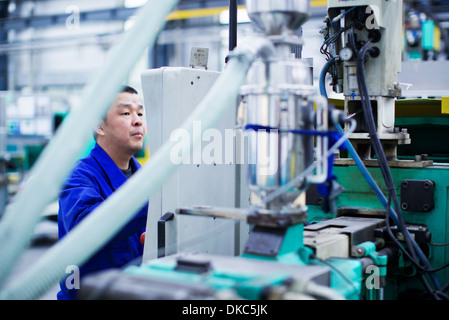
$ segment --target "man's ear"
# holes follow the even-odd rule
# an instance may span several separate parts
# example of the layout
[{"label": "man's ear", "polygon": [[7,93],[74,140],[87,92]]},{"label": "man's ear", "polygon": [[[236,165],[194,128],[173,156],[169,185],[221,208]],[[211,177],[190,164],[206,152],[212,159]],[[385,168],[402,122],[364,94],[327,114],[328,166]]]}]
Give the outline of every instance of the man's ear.
[{"label": "man's ear", "polygon": [[96,135],[98,136],[102,136],[104,135],[103,124],[102,122],[101,124],[99,124],[95,130]]}]

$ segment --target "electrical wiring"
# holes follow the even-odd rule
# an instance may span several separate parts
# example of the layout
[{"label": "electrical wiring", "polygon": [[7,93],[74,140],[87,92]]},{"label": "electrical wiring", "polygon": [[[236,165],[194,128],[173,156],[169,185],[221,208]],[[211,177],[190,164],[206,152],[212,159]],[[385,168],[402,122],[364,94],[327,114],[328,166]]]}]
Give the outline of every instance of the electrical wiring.
[{"label": "electrical wiring", "polygon": [[[390,224],[389,219],[386,219],[386,224],[387,228],[386,228],[388,235],[390,238],[395,244],[407,257],[414,265],[417,268],[424,272],[435,272],[443,269],[447,267],[449,267],[449,263],[442,265],[442,266],[431,269],[426,268],[422,266],[413,259],[410,254],[401,244],[396,238],[392,232]],[[385,208],[390,208],[387,212],[387,216],[391,215],[391,207],[390,207],[391,203],[391,197],[389,197],[388,204]]]},{"label": "electrical wiring", "polygon": [[[400,228],[405,235],[406,238],[410,240],[411,237],[406,228],[403,222],[402,216],[399,210],[399,216],[391,206],[374,180],[369,173],[350,142],[346,141],[346,146],[348,150],[362,174],[383,205],[388,208],[387,212],[396,225]],[[430,289],[430,292],[435,299],[443,298],[446,299],[447,297],[444,293],[449,287],[449,282],[445,287],[438,291],[439,285],[438,280],[433,272],[446,267],[447,265],[442,266],[438,268],[432,269],[428,261],[414,240],[412,238],[411,249],[416,248],[417,253],[426,266],[422,267],[402,246],[393,236],[403,253],[409,258],[420,271],[425,272],[429,272],[437,290],[434,291]],[[320,80],[320,91],[323,96],[327,97],[326,91],[322,86],[324,82]],[[321,73],[321,76],[325,75],[332,64],[326,64]],[[344,132],[340,125],[336,123],[336,128],[341,135]],[[383,174],[388,174],[389,171],[388,168],[382,167]],[[363,101],[369,101],[369,95],[366,99],[367,94],[360,98]],[[425,285],[428,283],[422,277],[421,280],[424,280],[424,284],[428,290],[430,287]],[[367,50],[369,43],[365,44],[365,50]],[[390,187],[390,192],[395,189]],[[373,135],[378,136],[375,132]],[[364,62],[364,56],[362,61]]]},{"label": "electrical wiring", "polygon": [[[361,99],[361,104],[364,112],[363,113],[365,120],[365,124],[367,125],[372,147],[373,147],[374,151],[378,158],[378,162],[388,191],[393,199],[394,206],[397,213],[400,213],[400,209],[392,177],[388,167],[387,160],[384,153],[379,139],[377,133],[372,112],[370,100],[366,86],[366,83],[364,77],[364,66],[366,53],[371,40],[368,40],[363,46],[359,52],[357,59],[357,78],[359,87],[359,91]],[[405,238],[408,248],[410,248],[413,257],[416,261],[416,255],[411,244],[411,241],[410,237],[405,236]],[[402,230],[406,229],[405,223],[403,219],[402,214],[398,214],[400,226]]]},{"label": "electrical wiring", "polygon": [[320,53],[326,55],[326,60],[328,61],[332,58],[332,54],[328,51],[329,46],[337,41],[340,37],[343,32],[347,31],[350,27],[351,26],[340,29],[335,33],[323,42],[323,44],[320,48]]},{"label": "electrical wiring", "polygon": [[351,8],[338,15],[330,22],[332,27],[335,28],[339,29],[343,29],[342,27],[336,26],[333,24],[338,21],[339,21],[347,14],[356,8],[358,8],[355,6]]},{"label": "electrical wiring", "polygon": [[[371,105],[364,75],[364,66],[366,54],[370,49],[368,47],[372,40],[368,40],[361,48],[357,56],[357,78],[362,107],[364,111],[364,118],[369,131],[370,138],[372,146],[378,158],[378,162],[390,197],[393,199],[393,203],[396,210],[399,224],[399,228],[403,231],[404,239],[410,252],[413,263],[419,265],[416,255],[418,253],[421,261],[425,266],[425,272],[420,268],[416,268],[426,289],[437,299],[439,299],[445,294],[440,291],[441,287],[438,280],[431,267],[429,262],[419,247],[408,232],[401,213],[399,204],[391,173],[388,166],[387,161],[378,137],[372,113]],[[424,273],[427,273],[430,277],[436,289],[432,290],[424,277]],[[390,207],[387,207],[387,211],[390,212]]]},{"label": "electrical wiring", "polygon": [[449,288],[449,282],[445,284],[441,289],[442,292],[446,292]]},{"label": "electrical wiring", "polygon": [[435,246],[448,246],[449,244],[449,242],[443,243],[437,243],[429,242],[430,245]]},{"label": "electrical wiring", "polygon": [[[391,208],[391,194],[389,194],[387,206],[387,218],[385,219],[387,232],[390,238],[395,244],[408,258],[415,266],[417,268],[422,268],[410,255],[407,250],[403,247],[393,234],[391,230],[391,225],[390,227],[389,219]],[[435,292],[428,283],[424,277],[423,273],[419,271],[419,276],[427,292],[428,292],[432,295],[434,299],[439,300],[439,296],[437,296]]]},{"label": "electrical wiring", "polygon": [[[373,147],[374,151],[378,158],[378,162],[388,191],[391,195],[393,199],[395,210],[400,213],[399,205],[392,177],[388,167],[387,160],[384,153],[379,139],[377,133],[372,112],[370,100],[366,86],[366,83],[364,77],[364,66],[366,53],[371,40],[368,40],[361,49],[357,58],[357,77],[362,107],[364,112],[363,113],[365,120],[365,124],[367,125],[372,147]],[[405,223],[403,219],[402,214],[398,214],[400,226],[402,230],[406,229]],[[409,237],[405,237],[406,242],[412,253],[415,260],[416,258],[415,254],[412,248],[411,241]]]},{"label": "electrical wiring", "polygon": [[348,41],[354,53],[358,51],[357,50],[355,39],[354,29],[352,26],[348,35]]},{"label": "electrical wiring", "polygon": [[[333,270],[341,277],[345,280],[345,282],[349,284],[352,289],[354,293],[357,293],[358,291],[353,282],[349,279],[337,268],[327,261],[320,258],[315,255],[311,255],[311,257],[309,257],[313,260],[316,260],[323,264],[324,264],[329,267]],[[360,294],[359,297],[361,300]]]},{"label": "electrical wiring", "polygon": [[331,27],[338,30],[334,34],[324,41],[322,46],[320,48],[320,53],[326,55],[326,60],[328,61],[332,58],[332,54],[328,51],[328,47],[339,39],[342,33],[353,27],[352,23],[350,26],[342,27],[333,25],[336,21],[340,21],[345,15],[357,8],[356,5],[333,18],[330,22],[330,27]]}]

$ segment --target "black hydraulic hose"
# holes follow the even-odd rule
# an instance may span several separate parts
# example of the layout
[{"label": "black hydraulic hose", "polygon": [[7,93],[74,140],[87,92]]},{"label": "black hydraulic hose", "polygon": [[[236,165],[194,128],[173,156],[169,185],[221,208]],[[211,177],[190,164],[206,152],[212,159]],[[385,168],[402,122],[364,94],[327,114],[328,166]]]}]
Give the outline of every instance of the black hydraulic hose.
[{"label": "black hydraulic hose", "polygon": [[351,27],[351,28],[348,35],[348,41],[354,54],[358,51],[357,50],[355,40],[354,27]]},{"label": "black hydraulic hose", "polygon": [[[377,131],[374,123],[374,119],[372,113],[371,105],[364,77],[364,65],[366,53],[371,40],[368,40],[361,49],[357,58],[357,77],[359,85],[359,89],[365,121],[368,127],[370,138],[375,152],[378,158],[379,165],[386,184],[387,188],[392,195],[395,209],[398,214],[398,219],[402,228],[405,229],[405,223],[402,215],[399,210],[399,205],[391,174],[386,164],[387,162],[385,155],[382,150],[381,144],[377,135]],[[412,251],[411,242],[409,238],[405,237],[408,240],[407,244]],[[414,255],[413,250],[412,253]]]},{"label": "black hydraulic hose", "polygon": [[[393,200],[396,210],[399,223],[404,235],[405,240],[414,260],[416,261],[416,251],[420,255],[420,259],[424,263],[428,270],[432,270],[430,264],[419,247],[406,231],[406,227],[400,210],[398,201],[391,174],[389,170],[386,158],[381,146],[375,127],[373,116],[364,74],[364,66],[366,53],[369,50],[368,45],[372,42],[369,39],[360,50],[357,59],[357,78],[362,105],[364,112],[365,121],[369,129],[369,132],[373,147],[375,152],[378,157],[379,164],[389,193]],[[437,291],[441,288],[438,280],[436,276],[433,272],[428,272]],[[419,272],[425,285],[426,283],[421,272]]]},{"label": "black hydraulic hose", "polygon": [[[394,221],[398,224],[399,228],[403,231],[407,244],[415,258],[412,257],[393,236],[389,228],[390,236],[395,240],[398,247],[412,262],[418,270],[429,273],[433,283],[437,289],[434,291],[429,287],[423,275],[419,274],[424,285],[436,299],[442,298],[447,299],[448,297],[444,293],[449,287],[449,282],[445,285],[443,289],[439,290],[440,286],[438,278],[432,273],[445,267],[446,265],[439,268],[432,269],[428,261],[415,241],[411,237],[407,230],[400,210],[395,191],[393,181],[384,153],[378,150],[383,150],[377,135],[377,130],[373,127],[374,121],[372,117],[370,101],[364,75],[364,69],[365,55],[369,50],[368,45],[372,42],[369,40],[360,51],[363,49],[363,54],[358,56],[363,57],[359,62],[357,70],[357,80],[358,80],[362,106],[366,105],[370,108],[365,113],[371,116],[371,121],[364,120],[371,129],[370,138],[372,135],[375,146],[375,151],[378,156],[383,155],[384,161],[380,167],[385,180],[387,184],[390,197],[394,194],[394,199],[396,210],[390,208],[390,204],[391,198],[389,199],[387,207],[387,217],[390,217],[390,210]],[[320,93],[327,98],[324,79],[326,74],[335,62],[335,57],[332,57],[323,67],[320,77]],[[353,50],[356,52],[354,33],[352,32],[349,40]],[[426,266],[422,267],[417,260],[414,249],[416,250],[421,260]],[[395,211],[399,212],[396,215]]]},{"label": "black hydraulic hose", "polygon": [[435,292],[428,283],[424,277],[423,273],[423,269],[421,265],[415,260],[417,259],[410,256],[410,255],[405,248],[402,247],[402,246],[392,233],[391,228],[389,224],[389,219],[391,204],[391,199],[392,195],[390,193],[388,198],[387,213],[387,218],[385,219],[386,223],[386,229],[388,234],[393,241],[409,259],[415,266],[418,270],[418,274],[425,288],[436,300],[440,300],[440,297],[435,294]]}]

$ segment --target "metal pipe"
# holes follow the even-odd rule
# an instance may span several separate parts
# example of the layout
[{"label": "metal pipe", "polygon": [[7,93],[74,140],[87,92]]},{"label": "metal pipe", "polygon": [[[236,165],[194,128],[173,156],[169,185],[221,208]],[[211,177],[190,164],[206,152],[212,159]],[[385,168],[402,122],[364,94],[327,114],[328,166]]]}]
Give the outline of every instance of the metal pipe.
[{"label": "metal pipe", "polygon": [[237,26],[238,20],[237,22],[238,17],[237,2],[237,0],[230,0],[229,9],[229,51],[233,51],[234,49],[237,45]]}]

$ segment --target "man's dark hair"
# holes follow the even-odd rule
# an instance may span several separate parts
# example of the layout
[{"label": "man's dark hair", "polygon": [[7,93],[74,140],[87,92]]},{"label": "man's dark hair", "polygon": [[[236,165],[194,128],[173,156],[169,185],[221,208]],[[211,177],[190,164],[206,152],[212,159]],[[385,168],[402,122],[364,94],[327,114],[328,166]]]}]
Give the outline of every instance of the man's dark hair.
[{"label": "man's dark hair", "polygon": [[123,85],[121,92],[125,92],[133,94],[138,94],[137,90],[136,90],[133,88],[129,86],[125,85],[124,87]]}]

